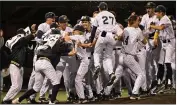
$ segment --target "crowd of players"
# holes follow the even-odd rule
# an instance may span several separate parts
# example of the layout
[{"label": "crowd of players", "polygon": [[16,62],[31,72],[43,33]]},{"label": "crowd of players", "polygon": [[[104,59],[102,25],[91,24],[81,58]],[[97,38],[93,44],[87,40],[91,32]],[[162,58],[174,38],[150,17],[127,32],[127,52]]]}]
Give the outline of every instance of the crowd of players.
[{"label": "crowd of players", "polygon": [[[113,11],[108,11],[108,6],[105,2],[101,2],[98,7],[100,10],[93,13],[93,17],[83,16],[78,20],[76,25],[72,28],[69,24],[69,20],[66,15],[61,15],[56,21],[56,16],[52,11],[45,14],[46,21],[38,26],[36,31],[36,24],[31,25],[30,30],[21,28],[17,30],[17,35],[8,40],[5,44],[12,52],[10,56],[9,69],[3,69],[5,73],[9,70],[11,79],[12,85],[4,98],[2,103],[11,103],[16,104],[26,99],[31,103],[37,103],[35,99],[37,91],[41,93],[39,99],[40,103],[47,103],[52,104],[56,103],[56,99],[62,75],[64,78],[64,83],[68,102],[84,103],[94,101],[117,99],[121,97],[122,89],[122,81],[125,83],[130,99],[140,99],[140,96],[145,95],[155,95],[164,91],[170,91],[176,88],[175,83],[175,38],[175,21],[166,15],[166,8],[162,5],[155,6],[157,5],[152,2],[148,2],[145,6],[147,13],[141,17],[133,13],[127,18],[127,27],[124,28],[121,24],[116,22],[116,13]],[[23,67],[25,59],[25,54],[29,41],[36,41],[37,45],[36,45],[33,63],[33,70],[30,77],[27,90],[23,95],[18,98],[14,99],[21,89],[23,81]],[[44,96],[49,89],[48,101]]]}]

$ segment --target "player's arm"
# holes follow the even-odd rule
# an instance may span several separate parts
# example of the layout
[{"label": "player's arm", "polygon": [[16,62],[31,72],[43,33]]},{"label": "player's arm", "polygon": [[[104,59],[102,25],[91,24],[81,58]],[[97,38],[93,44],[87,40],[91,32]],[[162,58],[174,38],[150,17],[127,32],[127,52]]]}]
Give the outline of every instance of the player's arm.
[{"label": "player's arm", "polygon": [[91,36],[91,43],[92,43],[95,37],[95,35],[97,28],[98,27],[94,26],[92,27]]},{"label": "player's arm", "polygon": [[158,41],[159,35],[159,31],[157,29],[154,35],[154,39],[153,39],[155,47],[156,46],[158,46],[159,42]]},{"label": "player's arm", "polygon": [[157,25],[150,25],[150,28],[157,30],[161,30],[165,29],[165,25],[155,26]]},{"label": "player's arm", "polygon": [[88,44],[79,42],[78,45],[78,46],[87,48],[90,47],[91,47],[92,43],[86,43]]},{"label": "player's arm", "polygon": [[71,50],[68,54],[68,56],[72,56],[76,55],[76,51],[74,47],[72,50],[72,52]]},{"label": "player's arm", "polygon": [[37,34],[31,34],[29,35],[24,37],[20,39],[17,43],[18,46],[23,46],[27,44],[28,44],[28,42],[34,39],[36,35]]}]

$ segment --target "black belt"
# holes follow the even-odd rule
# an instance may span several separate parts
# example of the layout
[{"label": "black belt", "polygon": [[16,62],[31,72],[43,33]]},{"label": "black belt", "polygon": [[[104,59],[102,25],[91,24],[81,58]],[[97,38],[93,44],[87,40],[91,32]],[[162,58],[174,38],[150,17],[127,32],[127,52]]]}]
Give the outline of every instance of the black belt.
[{"label": "black belt", "polygon": [[172,42],[169,40],[164,40],[161,42],[166,43]]},{"label": "black belt", "polygon": [[13,64],[20,68],[21,67],[20,64],[14,61],[11,61],[11,64]]},{"label": "black belt", "polygon": [[121,48],[113,48],[113,50],[121,50]]},{"label": "black belt", "polygon": [[[102,37],[106,37],[107,32],[106,31],[102,31],[101,35]],[[112,34],[117,34],[114,32],[112,32]]]},{"label": "black belt", "polygon": [[44,59],[50,62],[51,62],[49,58],[45,57],[39,57],[38,60],[44,60]]}]

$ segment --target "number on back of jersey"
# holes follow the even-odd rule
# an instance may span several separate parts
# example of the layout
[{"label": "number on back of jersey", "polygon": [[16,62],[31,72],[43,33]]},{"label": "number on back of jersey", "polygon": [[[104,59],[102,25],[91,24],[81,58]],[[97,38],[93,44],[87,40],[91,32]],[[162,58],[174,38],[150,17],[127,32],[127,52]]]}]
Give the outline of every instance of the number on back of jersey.
[{"label": "number on back of jersey", "polygon": [[110,16],[102,16],[103,22],[103,24],[112,24],[113,26],[114,21],[114,17]]}]

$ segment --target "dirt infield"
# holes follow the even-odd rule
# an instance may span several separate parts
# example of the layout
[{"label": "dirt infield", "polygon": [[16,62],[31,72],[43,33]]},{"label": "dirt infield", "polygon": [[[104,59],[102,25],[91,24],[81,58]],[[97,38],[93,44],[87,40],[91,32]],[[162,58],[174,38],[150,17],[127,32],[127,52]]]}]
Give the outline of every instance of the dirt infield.
[{"label": "dirt infield", "polygon": [[176,104],[176,94],[160,94],[162,95],[150,96],[141,98],[143,99],[137,100],[131,100],[128,98],[122,98],[115,100],[107,101],[95,102],[92,103],[96,104]]}]

